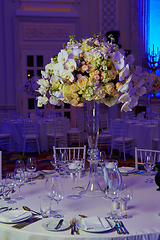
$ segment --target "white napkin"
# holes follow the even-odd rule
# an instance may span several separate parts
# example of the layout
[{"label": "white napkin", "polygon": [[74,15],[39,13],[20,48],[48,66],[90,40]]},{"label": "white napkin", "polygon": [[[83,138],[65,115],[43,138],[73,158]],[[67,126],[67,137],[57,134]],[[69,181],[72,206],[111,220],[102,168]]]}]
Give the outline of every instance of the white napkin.
[{"label": "white napkin", "polygon": [[31,216],[31,213],[23,210],[9,210],[11,211],[7,211],[0,213],[0,222],[9,222],[11,223],[15,221],[21,220],[30,216]]},{"label": "white napkin", "polygon": [[86,230],[87,229],[94,229],[96,230],[101,229],[110,228],[110,225],[109,224],[104,217],[103,217],[91,216],[93,217],[83,218],[81,219],[82,223]]}]

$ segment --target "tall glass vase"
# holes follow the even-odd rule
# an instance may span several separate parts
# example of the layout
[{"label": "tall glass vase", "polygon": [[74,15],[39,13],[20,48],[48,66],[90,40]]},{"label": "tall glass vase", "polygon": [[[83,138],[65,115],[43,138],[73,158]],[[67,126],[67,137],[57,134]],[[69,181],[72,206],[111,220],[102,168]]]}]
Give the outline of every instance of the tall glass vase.
[{"label": "tall glass vase", "polygon": [[88,153],[89,157],[86,159],[89,161],[90,165],[89,182],[86,189],[80,193],[82,195],[88,197],[99,197],[104,195],[104,192],[102,191],[98,181],[98,164],[99,160],[98,155],[99,151],[98,150],[98,144],[99,124],[99,104],[94,101],[89,101],[91,102],[85,102],[84,107],[84,111],[86,127],[88,142]]}]

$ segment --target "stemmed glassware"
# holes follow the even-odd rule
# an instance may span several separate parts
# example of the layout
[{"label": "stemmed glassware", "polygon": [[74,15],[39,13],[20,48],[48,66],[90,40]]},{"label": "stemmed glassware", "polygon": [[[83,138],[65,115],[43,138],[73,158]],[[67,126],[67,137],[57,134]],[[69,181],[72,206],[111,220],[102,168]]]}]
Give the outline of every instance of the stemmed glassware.
[{"label": "stemmed glassware", "polygon": [[79,160],[71,159],[73,160],[69,160],[68,163],[68,169],[73,180],[73,193],[74,194],[67,196],[67,198],[72,199],[78,199],[82,197],[78,194],[75,194],[75,181],[76,173],[79,172],[79,171],[81,167],[80,161]]},{"label": "stemmed glassware", "polygon": [[[151,171],[155,165],[154,159],[153,156],[146,156],[144,162],[144,167],[147,172],[147,175],[152,175]],[[155,181],[151,178],[147,178],[145,182],[149,183],[153,183]]]},{"label": "stemmed glassware", "polygon": [[55,215],[53,216],[56,218],[63,218],[64,216],[59,213],[59,202],[63,199],[64,195],[63,185],[60,183],[55,183],[53,186],[53,197],[54,199],[57,203],[57,211]]},{"label": "stemmed glassware", "polygon": [[[54,174],[58,173],[57,172],[58,161],[58,157],[57,156],[52,154],[51,157],[51,161],[50,162],[51,164],[54,168]],[[58,175],[55,176],[58,177]]]},{"label": "stemmed glassware", "polygon": [[59,166],[59,173],[62,177],[67,178],[66,173],[68,161],[68,156],[65,150],[63,154],[61,151],[59,158],[58,164]]},{"label": "stemmed glassware", "polygon": [[28,159],[27,157],[26,170],[31,173],[31,181],[28,183],[32,185],[36,183],[32,181],[32,176],[33,172],[35,172],[37,167],[36,160],[34,157],[29,157]]},{"label": "stemmed glassware", "polygon": [[105,166],[106,162],[106,155],[105,151],[100,151],[99,154],[99,165],[101,166],[102,176],[103,174],[103,167]]},{"label": "stemmed glassware", "polygon": [[81,176],[81,170],[82,170],[85,163],[85,159],[78,159],[76,160],[78,165],[79,165],[79,171],[76,172],[77,182],[77,186],[75,186],[75,190],[80,191],[81,191],[85,188],[79,185],[79,180]]},{"label": "stemmed glassware", "polygon": [[20,159],[17,159],[16,161],[15,168],[18,169],[22,169],[22,171],[25,171],[25,165],[24,160]]},{"label": "stemmed glassware", "polygon": [[24,171],[20,168],[15,168],[14,173],[14,177],[16,184],[19,188],[19,196],[15,199],[19,200],[23,200],[25,198],[21,196],[21,191],[20,190],[21,186],[25,183],[25,175]]},{"label": "stemmed glassware", "polygon": [[14,173],[7,173],[6,175],[5,182],[5,186],[7,186],[9,193],[8,191],[8,195],[6,199],[8,199],[7,203],[14,204],[12,203],[16,203],[16,201],[10,197],[10,192],[12,194],[14,187],[16,186],[14,177]]},{"label": "stemmed glassware", "polygon": [[130,214],[128,217],[127,210],[127,203],[132,199],[133,195],[133,193],[131,185],[127,184],[124,184],[123,182],[121,193],[121,200],[122,198],[121,206],[123,203],[123,207],[121,207],[122,211],[124,211],[122,210],[126,211],[126,214],[122,217],[128,218],[132,218],[132,217]]},{"label": "stemmed glassware", "polygon": [[51,216],[55,217],[54,216],[56,212],[53,210],[53,204],[54,194],[53,187],[55,183],[57,183],[55,178],[53,177],[48,178],[50,177],[46,178],[45,185],[45,191],[47,195],[51,200]]}]

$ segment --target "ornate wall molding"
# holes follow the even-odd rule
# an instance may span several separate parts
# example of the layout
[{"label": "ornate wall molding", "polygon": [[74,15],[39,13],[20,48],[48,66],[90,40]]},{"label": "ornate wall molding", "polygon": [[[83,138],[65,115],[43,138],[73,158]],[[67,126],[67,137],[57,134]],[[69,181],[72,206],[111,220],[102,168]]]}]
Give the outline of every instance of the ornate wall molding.
[{"label": "ornate wall molding", "polygon": [[101,3],[102,9],[102,18],[101,22],[102,28],[102,36],[105,37],[106,32],[113,30],[119,30],[118,19],[119,21],[118,8],[118,1],[116,0],[102,0],[102,5]]},{"label": "ornate wall molding", "polygon": [[36,0],[31,1],[27,0],[20,0],[21,4],[21,10],[28,11],[54,11],[69,12],[73,11],[74,7],[73,9],[74,0],[62,0],[59,2],[60,1],[48,0],[47,1],[41,0],[38,1]]},{"label": "ornate wall molding", "polygon": [[134,1],[136,0],[131,0],[131,52],[134,56],[136,60],[135,59],[135,64],[138,65],[142,66],[143,64],[143,59],[145,55],[145,52],[147,52],[148,48],[149,25],[150,15],[149,7],[150,1],[151,0],[140,0]]},{"label": "ornate wall molding", "polygon": [[75,32],[75,25],[73,24],[61,24],[55,23],[57,24],[51,23],[53,24],[46,23],[48,24],[42,23],[33,24],[31,23],[21,23],[21,40],[24,41],[55,41],[64,40],[64,39],[68,40],[68,34],[74,34]]}]

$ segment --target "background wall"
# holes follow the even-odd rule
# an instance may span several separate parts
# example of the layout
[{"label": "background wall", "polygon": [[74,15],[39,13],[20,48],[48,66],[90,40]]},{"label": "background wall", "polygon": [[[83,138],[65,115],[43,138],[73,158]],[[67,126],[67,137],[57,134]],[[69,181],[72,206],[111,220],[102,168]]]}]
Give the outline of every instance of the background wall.
[{"label": "background wall", "polygon": [[[22,11],[22,4],[26,0],[1,0],[0,3],[0,56],[1,76],[0,80],[1,84],[0,91],[0,112],[9,112],[10,116],[14,112],[20,110],[16,107],[20,104],[20,96],[21,94],[17,85],[21,83],[21,53],[17,50],[20,43],[17,37],[18,33],[19,34],[17,29],[15,26],[15,17],[18,11]],[[124,49],[130,49],[130,0],[70,0],[74,2],[74,8],[77,13],[79,17],[78,22],[79,26],[76,30],[77,38],[84,37],[89,37],[102,31],[102,36],[105,37],[105,33],[109,30],[120,30],[120,37],[119,42]],[[34,20],[36,23],[36,15],[39,14],[40,16],[40,12],[24,11],[24,15],[26,14],[30,14],[34,15]],[[47,16],[47,11],[45,14],[45,9],[40,10]],[[56,16],[56,13],[49,13],[52,14]],[[45,0],[41,1],[45,3]],[[62,15],[63,18],[63,12]]]}]

